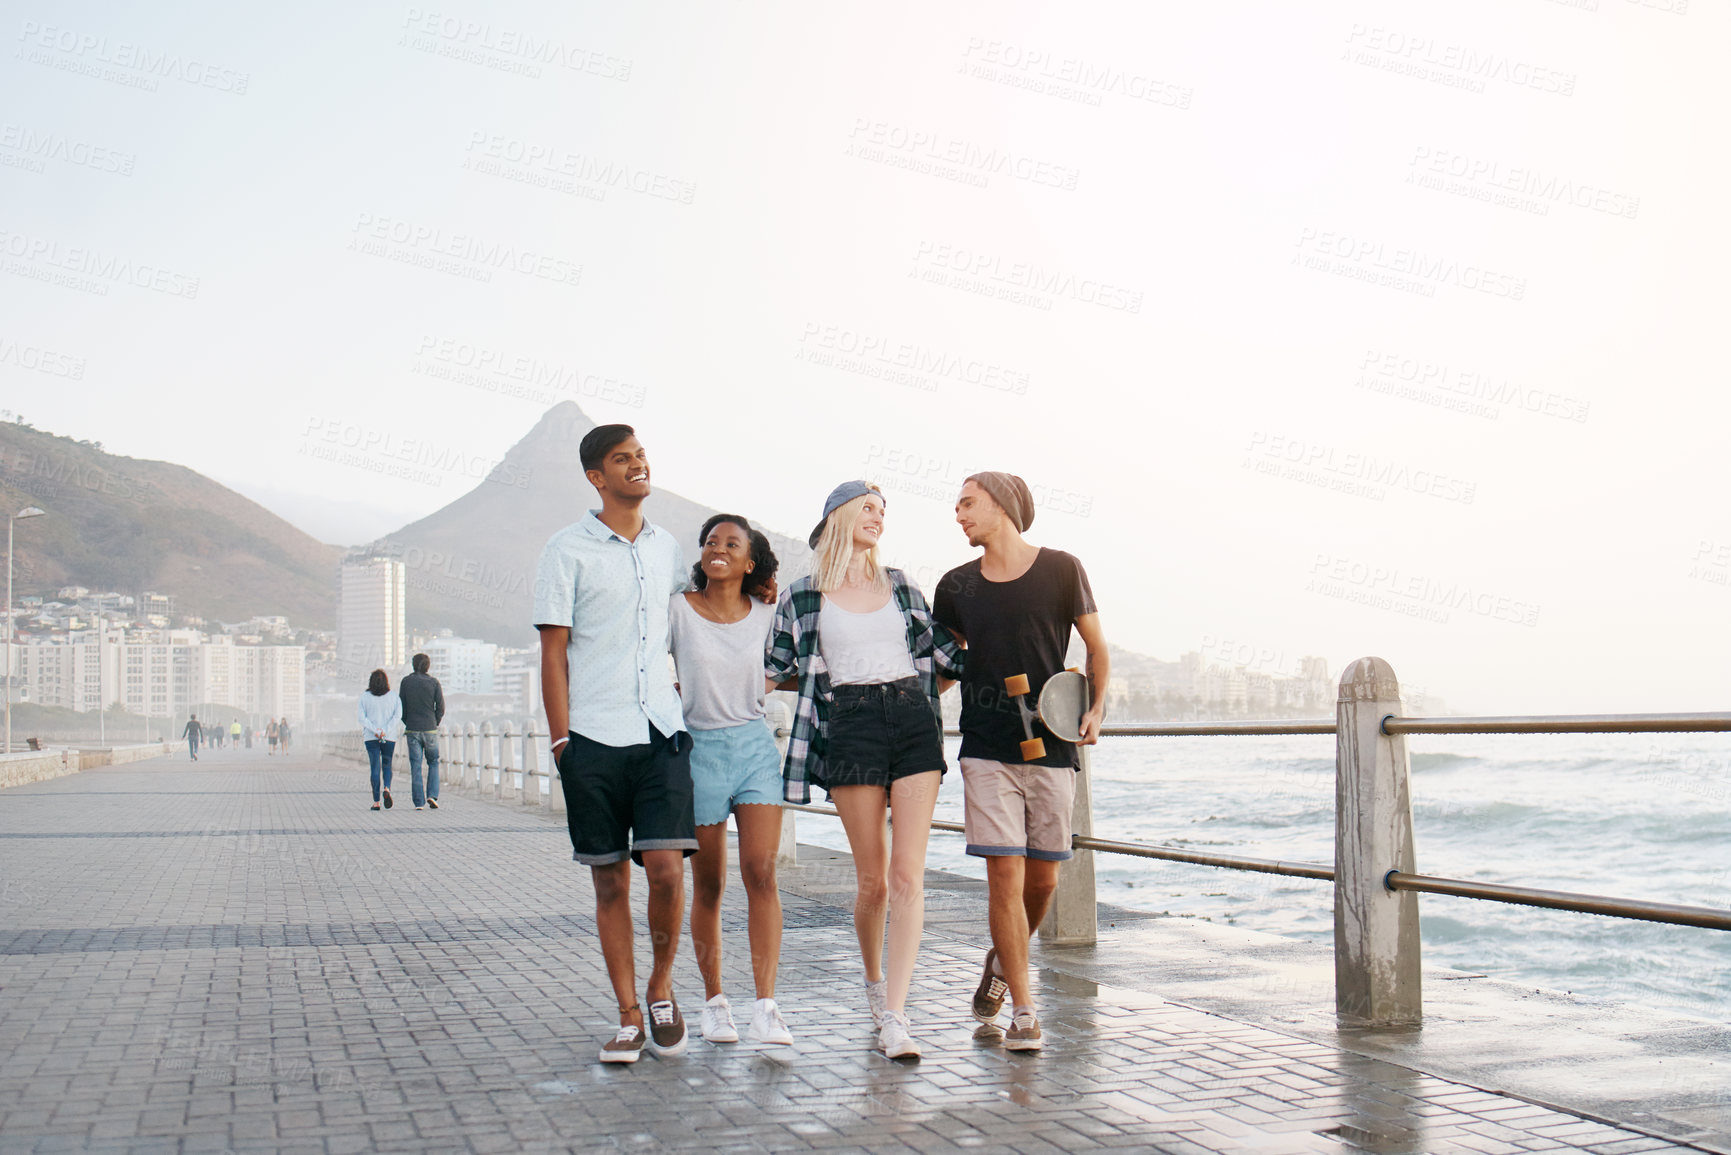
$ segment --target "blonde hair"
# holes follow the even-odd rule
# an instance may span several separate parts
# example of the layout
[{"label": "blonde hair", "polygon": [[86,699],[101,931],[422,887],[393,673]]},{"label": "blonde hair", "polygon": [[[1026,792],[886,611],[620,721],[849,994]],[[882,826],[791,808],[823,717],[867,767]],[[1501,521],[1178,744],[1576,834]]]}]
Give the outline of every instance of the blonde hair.
[{"label": "blonde hair", "polygon": [[[869,497],[877,496],[882,503],[881,489],[870,484],[870,493],[851,500],[836,508],[826,520],[814,551],[811,573],[815,590],[825,592],[842,587],[854,552],[854,532]],[[887,586],[887,579],[878,561],[875,544],[864,553],[866,577],[871,586],[880,589]]]}]

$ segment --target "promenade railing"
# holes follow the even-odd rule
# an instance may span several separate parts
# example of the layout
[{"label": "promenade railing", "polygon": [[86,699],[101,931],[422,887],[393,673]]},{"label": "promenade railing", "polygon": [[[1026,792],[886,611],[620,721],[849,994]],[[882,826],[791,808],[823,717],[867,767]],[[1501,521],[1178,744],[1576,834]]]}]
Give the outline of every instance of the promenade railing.
[{"label": "promenade railing", "polygon": [[[1064,865],[1052,905],[1038,932],[1049,945],[1092,945],[1099,935],[1093,854],[1105,853],[1331,882],[1334,889],[1334,944],[1337,1014],[1344,1024],[1372,1027],[1412,1026],[1423,1022],[1418,894],[1425,893],[1679,925],[1731,931],[1731,910],[1540,889],[1423,874],[1417,871],[1411,801],[1408,734],[1731,733],[1731,712],[1687,714],[1557,715],[1496,717],[1404,717],[1397,677],[1384,660],[1372,657],[1352,662],[1341,676],[1334,719],[1106,725],[1102,739],[1223,736],[1332,735],[1336,752],[1335,856],[1332,864],[1283,861],[1094,837],[1089,749],[1082,746],[1073,820],[1073,859]],[[446,779],[467,794],[564,812],[564,795],[547,739],[531,722],[519,735],[508,722],[497,732],[490,723],[440,729]],[[796,813],[838,816],[830,806],[785,806],[780,861],[794,863]],[[788,730],[785,708],[776,703],[778,742],[785,748]],[[365,763],[357,734],[338,755]],[[961,833],[962,824],[934,819],[933,830]]]}]

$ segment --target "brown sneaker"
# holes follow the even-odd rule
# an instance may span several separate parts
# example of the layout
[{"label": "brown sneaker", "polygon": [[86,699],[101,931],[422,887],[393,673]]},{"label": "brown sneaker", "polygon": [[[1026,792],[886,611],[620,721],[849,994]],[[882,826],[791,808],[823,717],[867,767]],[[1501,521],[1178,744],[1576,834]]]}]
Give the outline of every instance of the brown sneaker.
[{"label": "brown sneaker", "polygon": [[972,1013],[977,1020],[987,1023],[993,1023],[1001,1012],[1004,1000],[1008,993],[1008,985],[1002,977],[994,973],[993,966],[997,958],[995,948],[988,951],[981,981],[973,996]]},{"label": "brown sneaker", "polygon": [[1036,1015],[1030,1011],[1025,1010],[1014,1017],[1012,1025],[1004,1034],[1003,1049],[1017,1051],[1039,1051],[1042,1046],[1042,1033]]},{"label": "brown sneaker", "polygon": [[650,1002],[648,1009],[650,1036],[647,1046],[650,1051],[659,1058],[673,1057],[684,1053],[688,1041],[686,1027],[674,999]]},{"label": "brown sneaker", "polygon": [[633,1063],[638,1060],[645,1046],[645,1037],[641,1029],[634,1025],[624,1025],[619,1028],[616,1037],[604,1045],[600,1052],[600,1061],[606,1063]]}]

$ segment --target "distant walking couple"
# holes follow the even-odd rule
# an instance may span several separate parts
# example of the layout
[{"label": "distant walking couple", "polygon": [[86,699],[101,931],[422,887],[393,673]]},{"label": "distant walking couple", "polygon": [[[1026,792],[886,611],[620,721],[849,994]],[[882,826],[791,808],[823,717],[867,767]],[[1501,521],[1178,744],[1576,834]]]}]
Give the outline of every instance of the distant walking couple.
[{"label": "distant walking couple", "polygon": [[[391,790],[394,750],[399,733],[405,737],[411,773],[411,795],[415,810],[439,809],[440,780],[437,730],[446,710],[440,682],[429,673],[430,657],[419,652],[412,659],[412,672],[403,678],[397,691],[392,693],[385,669],[372,670],[367,687],[358,697],[358,715],[370,769],[373,811],[394,806]],[[425,787],[422,776],[422,762],[426,765]]]},{"label": "distant walking couple", "polygon": [[[1027,978],[1028,939],[1044,915],[1069,845],[1076,751],[1042,730],[1048,754],[1035,765],[1020,763],[1021,715],[1002,689],[1005,675],[1026,674],[1035,691],[1062,666],[1072,626],[1082,634],[1095,687],[1108,683],[1106,650],[1085,573],[1073,557],[1023,540],[1035,510],[1027,486],[1011,474],[980,473],[963,484],[956,520],[983,556],[944,575],[932,609],[906,575],[877,561],[886,508],[882,492],[864,481],[845,482],[830,493],[810,540],[812,571],[782,590],[773,613],[775,559],[764,536],[734,514],[707,521],[688,591],[680,544],[641,516],[650,488],[647,455],[630,426],[608,425],[586,434],[579,455],[602,506],[551,538],[540,559],[535,618],[542,640],[543,695],[566,800],[575,860],[591,867],[602,948],[620,1015],[618,1033],[600,1052],[606,1063],[680,1054],[688,1037],[670,982],[683,914],[683,857],[695,855],[692,938],[707,992],[701,1033],[712,1043],[738,1040],[721,980],[719,906],[725,872],[725,819],[735,817],[757,996],[749,1036],[762,1043],[792,1043],[773,994],[782,928],[774,871],[782,801],[805,803],[812,784],[827,789],[847,831],[856,871],[855,923],[878,1048],[893,1059],[920,1055],[905,1009],[923,926],[923,874],[930,823],[945,765],[938,696],[958,679],[963,684],[961,750],[968,851],[987,858],[993,942],[971,1009],[981,1021],[996,1021],[1007,996],[1014,1004],[1006,1048],[1037,1051],[1042,1037]],[[627,858],[645,867],[654,963],[646,989],[647,1017],[638,1002]],[[789,747],[780,775],[762,704],[772,687],[798,691]],[[1098,691],[1083,721],[1083,741],[1093,742],[1101,724],[1104,694]]]}]

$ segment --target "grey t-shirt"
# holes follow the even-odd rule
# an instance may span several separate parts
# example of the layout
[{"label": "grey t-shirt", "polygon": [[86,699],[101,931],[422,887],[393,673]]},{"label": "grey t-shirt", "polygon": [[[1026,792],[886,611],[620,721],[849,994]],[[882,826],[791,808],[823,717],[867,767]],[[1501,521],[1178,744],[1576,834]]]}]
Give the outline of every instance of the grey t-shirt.
[{"label": "grey t-shirt", "polygon": [[686,725],[692,729],[718,729],[760,720],[764,717],[764,653],[776,607],[753,599],[750,613],[742,621],[722,625],[699,616],[682,593],[672,596],[668,616],[671,649],[675,660],[680,696]]}]

